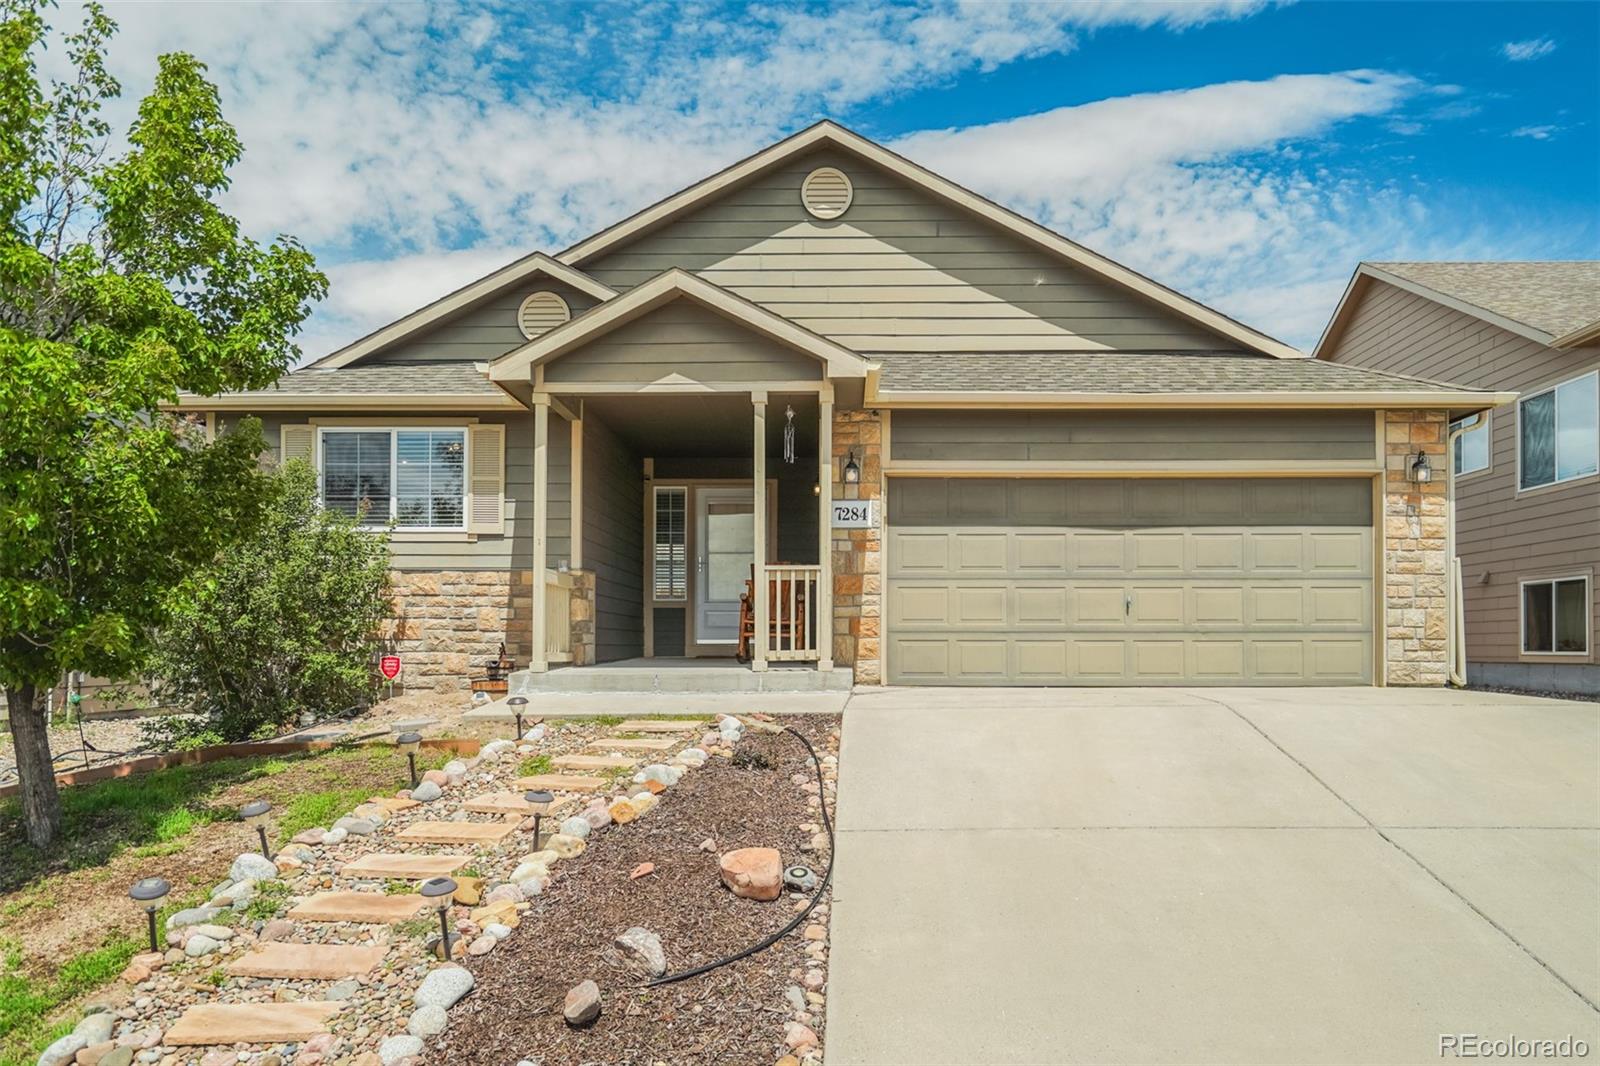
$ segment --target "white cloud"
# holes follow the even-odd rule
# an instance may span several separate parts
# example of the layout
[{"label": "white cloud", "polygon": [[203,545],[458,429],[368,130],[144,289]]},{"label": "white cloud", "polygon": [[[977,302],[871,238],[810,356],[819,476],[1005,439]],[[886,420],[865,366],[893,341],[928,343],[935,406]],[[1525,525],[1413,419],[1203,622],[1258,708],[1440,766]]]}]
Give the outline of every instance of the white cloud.
[{"label": "white cloud", "polygon": [[1543,124],[1539,125],[1527,125],[1519,127],[1511,131],[1511,136],[1536,140],[1549,140],[1561,131],[1562,127],[1551,124]]},{"label": "white cloud", "polygon": [[1501,48],[1501,54],[1508,60],[1515,62],[1522,62],[1536,60],[1547,56],[1557,49],[1557,43],[1549,38],[1542,37],[1519,41],[1505,42]]}]

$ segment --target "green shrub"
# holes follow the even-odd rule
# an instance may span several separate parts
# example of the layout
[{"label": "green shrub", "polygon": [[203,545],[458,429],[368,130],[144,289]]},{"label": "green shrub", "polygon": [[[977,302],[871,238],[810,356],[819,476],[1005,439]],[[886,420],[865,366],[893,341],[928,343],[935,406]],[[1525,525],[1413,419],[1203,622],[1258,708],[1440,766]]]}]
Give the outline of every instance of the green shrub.
[{"label": "green shrub", "polygon": [[268,479],[264,518],[256,532],[225,549],[214,563],[192,574],[175,594],[170,619],[158,635],[152,670],[164,700],[194,715],[160,720],[155,741],[181,745],[188,738],[235,741],[267,736],[294,722],[303,711],[327,714],[370,698],[376,691],[374,660],[380,645],[378,629],[390,613],[387,536],[358,528],[357,519],[320,507],[313,470],[296,460]]}]

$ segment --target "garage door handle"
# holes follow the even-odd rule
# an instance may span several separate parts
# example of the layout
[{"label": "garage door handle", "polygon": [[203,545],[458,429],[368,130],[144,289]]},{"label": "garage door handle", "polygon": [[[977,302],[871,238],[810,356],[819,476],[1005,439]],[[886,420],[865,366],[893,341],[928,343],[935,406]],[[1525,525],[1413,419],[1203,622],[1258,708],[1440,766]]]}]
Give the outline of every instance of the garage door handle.
[{"label": "garage door handle", "polygon": [[1125,592],[1125,618],[1131,614],[1131,594]]}]

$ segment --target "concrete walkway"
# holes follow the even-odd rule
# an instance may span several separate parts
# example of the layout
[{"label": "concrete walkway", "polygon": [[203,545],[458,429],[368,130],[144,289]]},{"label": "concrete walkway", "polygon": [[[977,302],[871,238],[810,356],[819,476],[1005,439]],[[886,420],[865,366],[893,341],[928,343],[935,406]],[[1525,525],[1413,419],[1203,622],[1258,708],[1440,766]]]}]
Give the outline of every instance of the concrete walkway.
[{"label": "concrete walkway", "polygon": [[828,1064],[1439,1062],[1442,1034],[1541,1040],[1577,1036],[1600,1054],[1600,705],[1490,694],[1394,690],[891,690],[853,696],[843,735],[826,1040]]}]

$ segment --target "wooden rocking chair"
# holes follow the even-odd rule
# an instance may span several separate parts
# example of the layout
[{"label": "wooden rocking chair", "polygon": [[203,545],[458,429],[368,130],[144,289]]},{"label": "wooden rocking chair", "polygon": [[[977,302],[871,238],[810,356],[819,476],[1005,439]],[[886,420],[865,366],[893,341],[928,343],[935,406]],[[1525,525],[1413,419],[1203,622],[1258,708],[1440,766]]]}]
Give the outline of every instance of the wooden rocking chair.
[{"label": "wooden rocking chair", "polygon": [[[796,646],[804,639],[809,607],[806,600],[807,586],[805,582],[789,578],[771,578],[767,581],[769,612],[768,624],[769,641],[772,646],[780,646],[786,642]],[[754,567],[752,563],[750,579],[746,581],[746,591],[741,594],[740,607],[739,635],[736,656],[737,662],[746,663],[752,661],[756,627],[754,608]],[[789,564],[777,563],[780,567]]]}]

